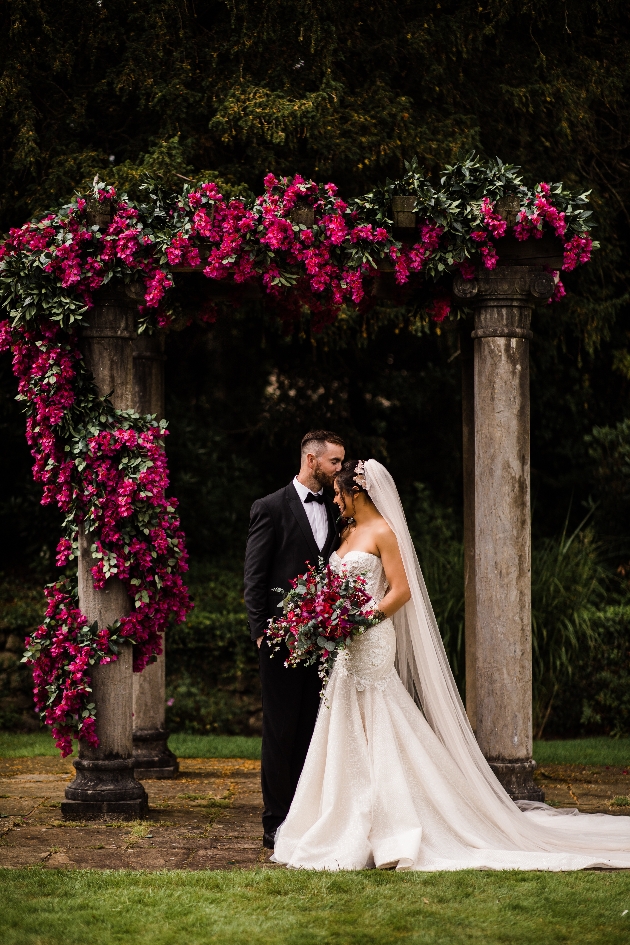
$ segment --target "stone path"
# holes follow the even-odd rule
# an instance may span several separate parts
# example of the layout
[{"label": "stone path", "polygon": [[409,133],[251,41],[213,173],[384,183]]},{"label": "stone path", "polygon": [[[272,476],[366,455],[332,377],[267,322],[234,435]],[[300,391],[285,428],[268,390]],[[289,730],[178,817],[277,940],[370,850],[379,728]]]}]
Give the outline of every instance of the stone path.
[{"label": "stone path", "polygon": [[577,808],[581,811],[591,813],[597,812],[624,815],[630,815],[630,768],[609,766],[565,765],[544,764],[537,770],[535,777],[545,792],[547,802],[553,806]]},{"label": "stone path", "polygon": [[75,773],[70,761],[42,757],[29,759],[0,759],[0,867],[21,867],[38,864],[50,868],[60,867],[110,869],[229,869],[262,866],[270,855],[262,847],[260,776],[260,762],[244,760],[184,759],[180,761],[180,776],[174,780],[148,780],[144,782],[149,796],[150,816],[142,822],[99,822],[71,823],[60,820],[60,806],[66,785]]},{"label": "stone path", "polygon": [[[74,770],[69,760],[41,757],[29,759],[0,759],[0,867],[42,866],[46,868],[148,869],[225,869],[261,867],[268,863],[269,853],[261,847],[261,819],[260,762],[244,760],[182,759],[180,777],[171,781],[145,780],[150,802],[150,816],[143,822],[67,823],[60,819],[60,802]],[[555,806],[577,807],[583,811],[630,815],[630,769],[575,765],[544,765],[535,775],[546,791],[547,801]],[[614,804],[614,799],[628,798],[628,805]]]}]

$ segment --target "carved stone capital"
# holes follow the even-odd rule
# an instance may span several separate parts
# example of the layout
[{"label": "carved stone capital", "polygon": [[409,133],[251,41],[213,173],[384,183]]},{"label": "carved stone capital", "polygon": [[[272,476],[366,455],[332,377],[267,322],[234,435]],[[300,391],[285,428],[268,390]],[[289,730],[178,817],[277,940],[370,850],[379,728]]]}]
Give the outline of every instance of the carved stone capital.
[{"label": "carved stone capital", "polygon": [[475,310],[475,329],[472,338],[495,337],[510,337],[528,339],[532,337],[530,329],[531,310],[533,305],[552,296],[555,283],[552,275],[537,267],[513,266],[500,266],[493,270],[479,268],[475,280],[464,280],[459,273],[454,277],[453,290],[455,297],[472,304]]},{"label": "carved stone capital", "polygon": [[532,306],[535,302],[547,300],[553,295],[555,283],[551,274],[537,267],[513,266],[500,266],[492,270],[479,267],[476,278],[471,280],[464,279],[458,272],[453,279],[453,292],[456,298],[469,301],[474,299],[477,306],[488,304],[510,304]]},{"label": "carved stone capital", "polygon": [[456,298],[465,301],[469,301],[473,299],[477,296],[479,289],[479,284],[477,279],[464,279],[461,273],[457,272],[454,277],[453,282],[453,293]]}]

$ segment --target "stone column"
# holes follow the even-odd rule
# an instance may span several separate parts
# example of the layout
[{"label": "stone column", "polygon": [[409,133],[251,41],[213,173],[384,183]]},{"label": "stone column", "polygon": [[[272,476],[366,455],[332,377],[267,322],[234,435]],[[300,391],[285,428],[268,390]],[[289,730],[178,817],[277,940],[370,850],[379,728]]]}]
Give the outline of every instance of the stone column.
[{"label": "stone column", "polygon": [[[177,758],[167,747],[168,734],[165,724],[165,639],[163,638],[163,651],[155,663],[150,663],[143,671],[133,675],[133,753],[136,778],[174,778],[178,772]],[[133,343],[133,362],[134,408],[140,415],[153,414],[160,420],[164,415],[164,335],[160,333],[149,334],[145,332],[139,335]]]},{"label": "stone column", "polygon": [[470,331],[470,325],[465,322],[460,333],[460,342],[462,378],[462,454],[463,476],[463,533],[464,555],[465,633],[466,710],[472,729],[476,732],[477,720],[476,697],[476,601],[475,578],[475,439],[474,416],[474,344]]},{"label": "stone column", "polygon": [[[74,761],[76,776],[66,790],[62,809],[63,818],[78,820],[111,817],[118,819],[135,819],[145,815],[147,808],[147,796],[142,784],[135,779],[132,752],[132,707],[133,697],[132,648],[130,643],[122,643],[117,661],[103,665],[95,665],[91,671],[93,699],[96,705],[96,732],[100,742],[99,749],[91,749],[79,740],[78,758]],[[134,308],[124,290],[101,290],[88,317],[89,324],[82,330],[82,348],[86,363],[93,374],[100,395],[108,395],[117,409],[133,409],[132,345],[135,334]],[[79,604],[89,622],[97,621],[99,627],[109,625],[129,612],[130,602],[123,584],[118,578],[109,578],[103,590],[95,590],[90,569],[93,565],[90,535],[81,534],[79,542]]]},{"label": "stone column", "polygon": [[480,270],[474,282],[455,278],[454,293],[475,307],[474,356],[475,499],[474,504],[475,541],[476,733],[481,749],[500,781],[514,799],[542,800],[544,796],[533,780],[532,733],[531,572],[529,427],[529,349],[531,309],[534,302],[552,297],[553,277],[540,269],[527,266],[506,266],[491,270]]}]

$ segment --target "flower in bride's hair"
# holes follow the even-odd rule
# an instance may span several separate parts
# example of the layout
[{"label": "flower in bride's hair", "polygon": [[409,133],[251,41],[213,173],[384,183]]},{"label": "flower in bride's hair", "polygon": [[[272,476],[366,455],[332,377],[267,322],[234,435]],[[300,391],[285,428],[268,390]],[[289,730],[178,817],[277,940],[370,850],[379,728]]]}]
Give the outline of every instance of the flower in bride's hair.
[{"label": "flower in bride's hair", "polygon": [[365,473],[365,464],[363,460],[360,460],[357,464],[354,470],[355,474],[353,478],[359,487],[367,491],[367,485]]}]

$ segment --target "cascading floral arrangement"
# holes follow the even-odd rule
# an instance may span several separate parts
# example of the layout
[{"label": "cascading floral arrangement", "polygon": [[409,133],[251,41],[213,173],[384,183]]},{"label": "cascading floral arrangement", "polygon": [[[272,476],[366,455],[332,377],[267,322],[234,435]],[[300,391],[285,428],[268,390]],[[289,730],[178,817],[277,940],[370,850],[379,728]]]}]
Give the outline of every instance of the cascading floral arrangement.
[{"label": "cascading floral arrangement", "polygon": [[[588,231],[588,194],[573,196],[558,183],[526,188],[514,167],[496,161],[485,164],[472,155],[462,163],[445,168],[438,189],[411,164],[403,178],[347,203],[338,197],[335,185],[266,176],[264,194],[253,202],[223,198],[215,182],[185,187],[182,193],[167,198],[155,183],[145,184],[146,200],[136,204],[97,179],[91,191],[60,210],[12,230],[0,247],[0,305],[9,318],[0,323],[0,350],[12,349],[14,370],[27,416],[27,437],[34,458],[33,477],[44,485],[42,503],[56,503],[65,516],[56,562],[62,567],[77,556],[80,533],[89,544],[95,563],[92,572],[95,588],[114,575],[123,581],[134,605],[133,612],[108,628],[91,627],[79,609],[77,589],[69,578],[48,587],[45,622],[28,638],[25,659],[34,669],[36,709],[51,728],[63,755],[70,753],[72,735],[96,745],[94,704],[90,700],[90,666],[116,659],[117,640],[134,642],[134,668],[139,672],[161,648],[161,634],[170,619],[183,620],[191,605],[182,580],[187,558],[174,500],[166,497],[168,478],[164,448],[165,424],[117,409],[98,395],[79,349],[79,330],[88,320],[96,292],[108,284],[133,285],[139,296],[138,331],[168,328],[177,310],[178,269],[196,270],[217,281],[239,286],[256,283],[285,322],[308,312],[315,331],[334,321],[343,306],[366,307],[373,304],[372,283],[379,270],[390,270],[401,287],[415,274],[426,285],[455,270],[472,279],[478,264],[493,269],[498,263],[497,242],[510,231],[520,241],[550,233],[563,240],[565,271],[587,261],[594,246]],[[393,196],[413,195],[417,224],[415,233],[400,240],[391,212]],[[517,222],[511,229],[496,211],[496,199],[510,195],[519,199]],[[451,308],[444,290],[436,292],[426,308],[434,321],[444,320]],[[217,315],[208,304],[199,316],[210,323]],[[555,299],[565,294],[558,278]]]},{"label": "cascading floral arrangement", "polygon": [[168,479],[164,446],[165,423],[115,409],[96,394],[79,352],[76,333],[67,333],[49,320],[35,326],[10,328],[8,322],[1,324],[0,348],[14,347],[13,367],[19,379],[18,398],[26,405],[27,437],[34,460],[33,477],[43,484],[43,504],[55,503],[64,514],[63,535],[57,546],[57,564],[62,567],[77,557],[80,531],[93,556],[92,576],[95,588],[102,588],[109,577],[116,576],[123,581],[133,605],[133,611],[108,628],[90,624],[79,608],[76,580],[65,577],[46,588],[47,607],[43,624],[26,641],[25,661],[33,667],[35,706],[44,722],[50,726],[63,756],[71,753],[73,733],[96,747],[95,706],[90,700],[90,665],[116,660],[117,644],[124,639],[134,643],[134,670],[141,671],[151,658],[161,652],[161,635],[170,619],[183,620],[191,606],[181,577],[187,568],[183,534],[175,512],[177,500],[166,498]]}]

